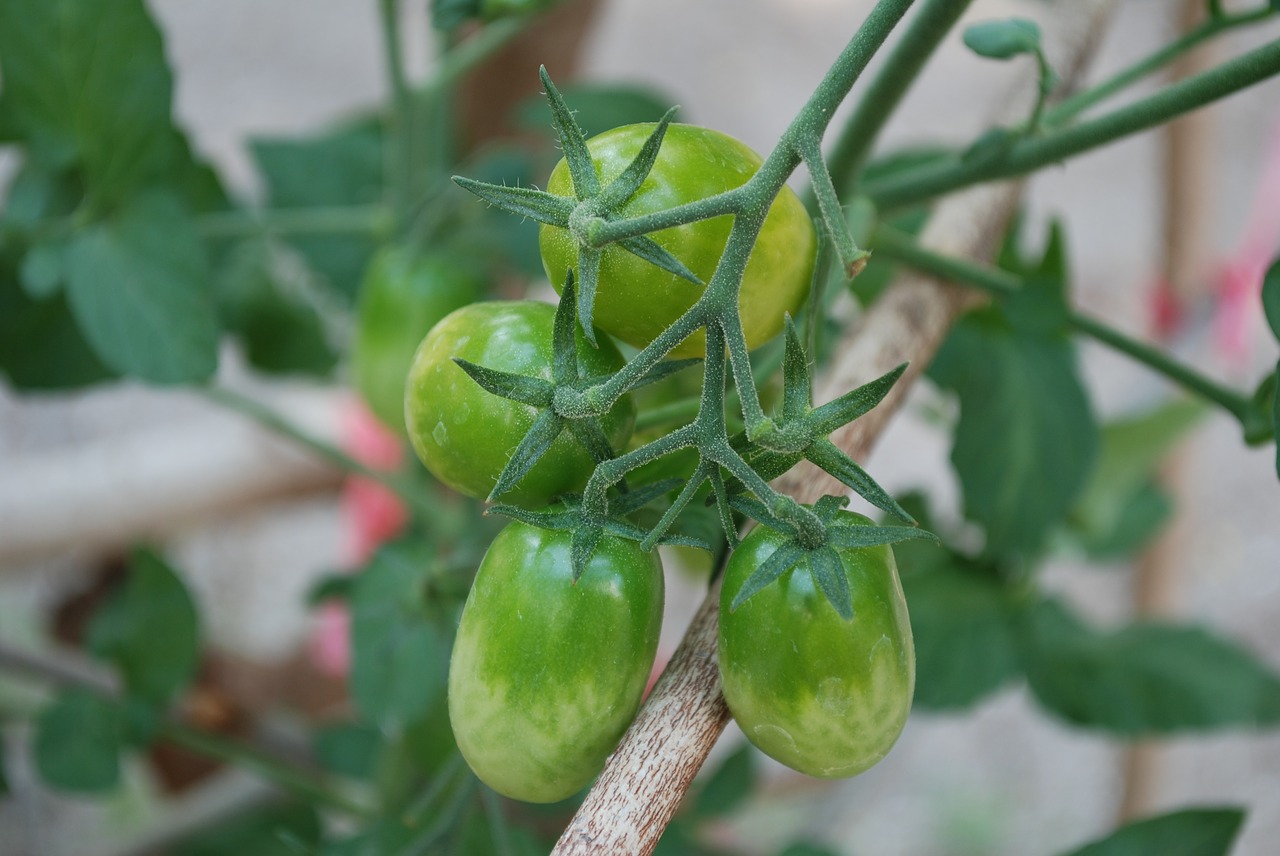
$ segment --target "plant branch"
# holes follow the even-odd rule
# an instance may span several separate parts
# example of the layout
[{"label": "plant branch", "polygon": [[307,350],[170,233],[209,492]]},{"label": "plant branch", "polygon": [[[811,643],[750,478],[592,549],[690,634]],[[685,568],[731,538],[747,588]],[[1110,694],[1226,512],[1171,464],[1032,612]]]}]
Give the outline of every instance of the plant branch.
[{"label": "plant branch", "polygon": [[1024,138],[1012,144],[1002,158],[990,161],[953,159],[941,164],[926,166],[867,184],[864,189],[883,210],[909,206],[970,185],[1021,175],[1148,129],[1244,89],[1280,72],[1280,43],[1278,39],[1202,73],[1170,85],[1158,93],[1094,119],[1036,137]]},{"label": "plant branch", "polygon": [[398,0],[379,0],[379,17],[386,76],[391,92],[391,107],[386,138],[386,190],[399,227],[403,227],[407,219],[412,197],[414,166],[413,104],[406,75],[399,31]]},{"label": "plant branch", "polygon": [[[1065,318],[1070,327],[1132,358],[1190,391],[1221,407],[1243,422],[1253,409],[1248,397],[1216,382],[1194,369],[1175,360],[1161,350],[1134,339],[1098,320],[1070,310]],[[962,259],[942,256],[923,247],[896,230],[882,228],[877,233],[874,243],[875,249],[886,257],[895,259],[922,272],[997,295],[1008,295],[1023,290],[1024,284],[1020,277],[998,268],[978,264]]]}]

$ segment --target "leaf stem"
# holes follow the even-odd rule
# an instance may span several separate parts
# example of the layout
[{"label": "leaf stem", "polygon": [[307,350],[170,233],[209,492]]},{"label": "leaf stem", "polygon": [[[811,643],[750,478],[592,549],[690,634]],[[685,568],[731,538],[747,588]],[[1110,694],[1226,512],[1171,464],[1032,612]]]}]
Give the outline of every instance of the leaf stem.
[{"label": "leaf stem", "polygon": [[396,218],[398,232],[408,220],[414,184],[414,161],[413,106],[405,69],[399,30],[399,0],[379,0],[379,17],[386,76],[391,93],[391,108],[387,123],[386,144],[386,191]]},{"label": "leaf stem", "polygon": [[[1243,423],[1252,411],[1252,404],[1246,396],[1209,378],[1197,371],[1175,360],[1159,349],[1134,339],[1095,319],[1070,310],[1065,318],[1070,327],[1130,357],[1193,393],[1221,407]],[[1023,291],[1024,281],[1016,275],[1000,269],[934,253],[922,247],[908,236],[889,227],[881,227],[874,236],[875,251],[929,275],[1001,296],[1006,296]]]},{"label": "leaf stem", "polygon": [[1278,39],[1206,71],[1170,85],[1155,94],[1096,118],[1036,137],[1026,137],[1012,144],[1003,158],[991,161],[964,161],[957,158],[886,177],[877,182],[868,182],[864,189],[882,210],[901,208],[974,184],[1021,175],[1153,127],[1260,82],[1280,71],[1280,43]]}]

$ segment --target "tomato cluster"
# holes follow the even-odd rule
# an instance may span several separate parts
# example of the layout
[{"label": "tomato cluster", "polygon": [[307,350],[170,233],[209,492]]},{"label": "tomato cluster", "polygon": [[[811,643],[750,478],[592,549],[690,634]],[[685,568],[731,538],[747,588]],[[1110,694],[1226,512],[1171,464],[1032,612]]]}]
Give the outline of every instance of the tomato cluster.
[{"label": "tomato cluster", "polygon": [[[513,522],[496,537],[482,561],[461,616],[449,676],[449,711],[458,747],[477,775],[499,793],[530,802],[554,802],[576,793],[596,775],[636,712],[653,664],[663,608],[663,571],[657,555],[606,529],[594,539],[589,561],[574,575],[575,527]],[[602,250],[594,302],[595,344],[574,324],[573,342],[555,306],[533,301],[465,302],[437,321],[413,354],[404,389],[403,420],[413,447],[431,474],[461,494],[523,506],[531,520],[559,498],[581,489],[602,457],[598,443],[591,449],[581,430],[566,430],[532,443],[541,420],[568,419],[552,412],[551,386],[564,383],[566,353],[577,357],[574,381],[600,382],[625,364],[610,336],[642,349],[699,299],[703,289],[613,244]],[[736,550],[726,568],[718,655],[726,699],[747,736],[761,751],[816,777],[854,775],[879,760],[898,737],[910,705],[914,673],[910,628],[889,547],[838,550],[852,596],[854,619],[842,619],[815,585],[805,559],[736,609],[729,608],[744,582],[787,538],[761,525]],[[785,189],[771,208],[746,268],[739,307],[749,348],[774,337],[805,297],[813,269],[817,241],[811,221],[795,194]],[[740,143],[715,131],[673,124],[648,176],[617,215],[635,217],[738,188],[758,170],[761,159]],[[720,216],[657,232],[650,237],[705,283],[711,278],[727,241],[731,218]],[[412,292],[418,279],[443,276],[393,256],[375,265],[363,303],[361,337],[397,311],[381,292]],[[627,167],[653,129],[627,125],[586,142],[599,178],[606,185]],[[389,413],[376,377],[407,359],[400,340],[365,349],[355,374],[375,410]],[[567,229],[544,225],[540,237],[544,268],[558,287],[577,264],[578,247]],[[627,393],[593,427],[614,455],[626,449],[636,420],[635,404]],[[419,317],[440,314],[461,289],[447,289],[409,314]],[[568,197],[574,190],[563,160],[550,177],[548,192]],[[701,355],[706,345],[700,332],[677,347],[673,356]],[[867,522],[844,514],[844,525]],[[697,388],[681,393],[696,401]]]}]

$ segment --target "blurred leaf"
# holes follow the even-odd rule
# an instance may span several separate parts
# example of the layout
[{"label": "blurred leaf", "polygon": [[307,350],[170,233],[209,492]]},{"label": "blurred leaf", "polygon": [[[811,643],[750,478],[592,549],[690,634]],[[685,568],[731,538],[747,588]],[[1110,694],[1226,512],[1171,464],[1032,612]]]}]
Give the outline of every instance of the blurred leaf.
[{"label": "blurred leaf", "polygon": [[1033,53],[1039,48],[1041,39],[1040,29],[1033,21],[1017,18],[1011,18],[1006,20],[982,22],[971,25],[964,30],[963,37],[964,44],[977,54],[986,58],[1005,60],[1022,54]]},{"label": "blurred leaf", "polygon": [[6,747],[6,741],[0,738],[0,797],[5,797],[9,795],[11,791],[7,776]]},{"label": "blurred leaf", "polygon": [[353,655],[351,685],[355,700],[365,714],[379,723],[406,723],[425,713],[443,688],[448,648],[441,629],[434,624],[425,600],[425,581],[435,558],[428,544],[402,541],[383,547],[356,580],[351,598]]},{"label": "blurred leaf", "polygon": [[78,793],[97,793],[115,788],[119,779],[119,755],[121,747],[121,724],[118,708],[110,702],[83,690],[70,690],[58,696],[37,718],[33,750],[36,767],[44,781],[52,787]]},{"label": "blurred leaf", "polygon": [[554,846],[554,841],[541,841],[529,830],[508,824],[498,829],[485,814],[479,811],[474,811],[467,816],[455,852],[467,856],[546,856]]},{"label": "blurred leaf", "polygon": [[1034,265],[1018,265],[1026,283],[1025,291],[967,315],[956,325],[929,368],[930,376],[941,386],[957,392],[961,412],[954,436],[951,458],[962,485],[966,515],[986,528],[988,555],[1032,555],[1040,550],[1051,527],[1061,520],[1083,489],[1097,454],[1098,432],[1066,329],[1063,291],[1065,252],[1060,234],[1055,228],[1042,261]]},{"label": "blurred leaf", "polygon": [[[459,258],[502,259],[525,278],[536,279],[544,276],[539,243],[539,223],[529,218],[516,217],[494,206],[473,204],[475,197],[451,183],[447,192],[458,200],[465,227],[452,236],[450,243]],[[528,152],[507,146],[489,145],[484,148],[459,171],[467,176],[486,183],[511,186],[530,186],[536,176],[535,166]]]},{"label": "blurred leaf", "polygon": [[89,227],[75,235],[70,251],[67,289],[70,305],[84,335],[105,364],[118,371],[156,382],[191,382],[209,379],[217,367],[218,327],[203,247],[181,203],[172,194],[155,192],[135,198],[112,219]]},{"label": "blurred leaf", "polygon": [[88,627],[87,644],[94,654],[117,665],[122,673],[129,693],[156,703],[166,702],[194,677],[199,655],[198,620],[196,608],[182,580],[159,556],[147,550],[139,550],[135,555],[124,584],[93,617]]},{"label": "blurred leaf", "polygon": [[916,653],[917,673],[915,703],[926,709],[953,710],[972,706],[1022,674],[1014,621],[1018,610],[1010,591],[996,577],[952,554],[939,566],[921,573],[902,573],[902,583],[908,602]]},{"label": "blurred leaf", "polygon": [[16,172],[3,196],[6,203],[0,213],[0,220],[19,230],[30,232],[38,230],[45,220],[66,217],[73,212],[83,196],[83,187],[77,176],[73,172],[45,170],[27,159]]},{"label": "blurred leaf", "polygon": [[[349,124],[312,137],[293,140],[279,139],[258,139],[250,142],[250,152],[267,185],[269,207],[276,209],[308,208],[373,204],[382,200],[384,143],[380,122],[371,119]],[[354,298],[363,272],[375,248],[375,239],[369,235],[345,234],[291,235],[287,241],[302,254],[315,271],[339,294],[350,300]]]},{"label": "blurred leaf", "polygon": [[1105,424],[1101,431],[1102,447],[1097,464],[1068,521],[1069,530],[1080,538],[1091,555],[1098,557],[1124,555],[1141,546],[1163,523],[1171,508],[1170,500],[1153,484],[1160,464],[1206,413],[1206,406],[1192,399],[1173,400],[1146,413]]},{"label": "blurred leaf", "polygon": [[1280,340],[1280,257],[1270,267],[1264,277],[1261,296],[1265,316],[1270,327],[1277,340]]},{"label": "blurred leaf", "polygon": [[1230,642],[1214,637],[1200,627],[1139,623],[1114,632],[1100,632],[1087,627],[1058,601],[1047,599],[1028,611],[1023,628],[1025,667],[1032,690],[1042,705],[1071,723],[1129,736],[1205,730],[1229,727],[1255,727],[1280,723],[1280,679],[1250,654]]},{"label": "blurred leaf", "polygon": [[406,847],[421,834],[421,830],[411,830],[395,819],[376,820],[372,825],[346,838],[326,840],[316,851],[319,856],[384,856],[409,852]]},{"label": "blurred leaf", "polygon": [[694,805],[697,818],[708,818],[728,815],[740,809],[755,789],[757,776],[754,760],[754,751],[750,744],[744,743],[727,757],[713,773],[698,793]]},{"label": "blurred leaf", "polygon": [[321,765],[331,772],[357,779],[367,779],[372,777],[377,765],[378,756],[384,744],[381,732],[372,726],[364,723],[344,723],[319,729],[314,733],[313,744],[314,754]]},{"label": "blurred leaf", "polygon": [[[573,111],[576,122],[589,137],[617,127],[636,123],[657,122],[676,102],[669,94],[653,88],[627,84],[584,83],[560,88],[561,94]],[[551,134],[552,114],[545,97],[540,94],[529,98],[515,108],[515,115],[518,126]]]},{"label": "blurred leaf", "polygon": [[1109,836],[1073,851],[1065,856],[1227,856],[1245,818],[1244,810],[1232,808],[1202,808],[1184,810],[1130,823]]},{"label": "blurred leaf", "polygon": [[35,300],[41,300],[55,295],[61,288],[66,277],[68,243],[64,240],[56,238],[33,245],[24,257],[20,271],[21,284],[28,296]]},{"label": "blurred leaf", "polygon": [[837,851],[827,846],[812,843],[802,842],[792,844],[780,851],[779,856],[838,856]]},{"label": "blurred leaf", "polygon": [[172,82],[164,55],[162,36],[141,0],[49,0],[35,4],[19,0],[0,0],[0,74],[4,80],[6,110],[28,144],[27,152],[45,166],[64,167],[74,162],[82,165],[93,196],[115,202],[171,166],[178,154],[170,118]]},{"label": "blurred leaf", "polygon": [[295,856],[300,852],[291,842],[300,843],[307,848],[304,852],[313,853],[320,843],[322,830],[320,819],[314,807],[296,803],[284,803],[255,809],[227,819],[222,819],[166,850],[172,856]]},{"label": "blurred leaf", "polygon": [[16,273],[7,273],[0,263],[0,372],[5,373],[15,388],[23,390],[53,390],[74,389],[117,377],[116,373],[104,366],[84,339],[63,295],[40,301],[32,301],[19,286]]},{"label": "blurred leaf", "polygon": [[300,374],[327,378],[337,363],[339,355],[331,345],[320,312],[295,289],[291,291],[282,284],[273,267],[269,248],[259,241],[243,244],[233,251],[226,266],[218,278],[218,295],[225,326],[240,338],[250,365],[267,374]]}]

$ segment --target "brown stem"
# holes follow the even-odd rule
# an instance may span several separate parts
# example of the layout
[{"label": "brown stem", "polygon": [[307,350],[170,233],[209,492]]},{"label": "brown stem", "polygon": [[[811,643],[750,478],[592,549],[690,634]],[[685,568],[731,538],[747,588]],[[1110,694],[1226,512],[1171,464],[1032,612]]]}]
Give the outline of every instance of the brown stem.
[{"label": "brown stem", "polygon": [[[670,664],[553,851],[553,856],[602,856],[606,854],[650,855],[729,718],[721,693],[716,659],[719,585],[713,584]],[[848,333],[818,394],[826,399],[886,372],[904,360],[912,364],[911,374],[876,410],[832,436],[833,441],[856,458],[865,458],[911,381],[927,365],[949,327],[971,298],[958,288],[912,275],[897,282],[868,312],[857,333]],[[1021,184],[1009,183],[976,188],[943,201],[922,238],[933,249],[972,258],[991,253],[1016,205]],[[1067,81],[1075,80],[1098,40],[1114,0],[1090,0],[1066,6],[1055,31],[1066,34],[1054,58]],[[778,483],[798,499],[812,500],[829,489],[813,471],[796,468]]]}]

